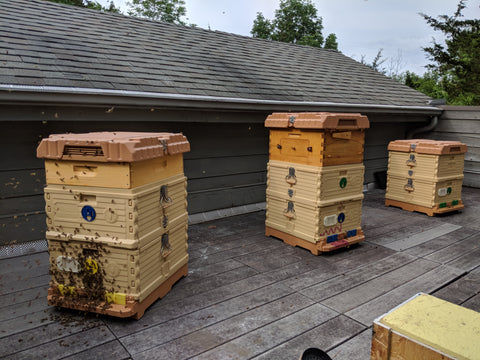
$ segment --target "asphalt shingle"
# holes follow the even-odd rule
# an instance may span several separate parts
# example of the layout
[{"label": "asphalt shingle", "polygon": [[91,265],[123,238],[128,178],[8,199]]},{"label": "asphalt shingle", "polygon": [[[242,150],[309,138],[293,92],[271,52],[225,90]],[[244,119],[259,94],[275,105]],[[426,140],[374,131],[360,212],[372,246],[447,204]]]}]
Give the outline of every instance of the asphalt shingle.
[{"label": "asphalt shingle", "polygon": [[221,32],[146,20],[63,5],[41,0],[12,0],[3,2],[0,11],[0,82],[7,85],[43,85],[180,94],[188,94],[261,100],[323,102],[409,106],[424,106],[430,98],[388,78],[336,51],[258,39]]}]

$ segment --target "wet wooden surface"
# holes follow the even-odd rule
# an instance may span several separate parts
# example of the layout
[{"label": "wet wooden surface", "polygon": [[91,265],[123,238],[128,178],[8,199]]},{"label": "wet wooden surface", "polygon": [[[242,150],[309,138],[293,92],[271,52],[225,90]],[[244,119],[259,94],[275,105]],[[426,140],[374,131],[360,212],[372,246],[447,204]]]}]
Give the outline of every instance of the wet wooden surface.
[{"label": "wet wooden surface", "polygon": [[376,318],[419,292],[424,292],[480,312],[480,189],[464,188],[462,199],[466,205],[463,212],[434,217],[383,206],[384,192],[378,189],[365,194],[362,218],[366,241],[350,248],[314,257],[306,250],[289,246],[277,239],[264,236],[264,212],[258,212],[191,226],[189,230],[189,275],[177,283],[169,294],[152,305],[141,320],[119,319],[49,307],[45,301],[49,281],[47,252],[0,260],[0,358],[15,359],[77,359],[98,358],[129,359],[297,359],[303,350],[312,346],[326,350],[333,359],[369,359],[372,321]]}]

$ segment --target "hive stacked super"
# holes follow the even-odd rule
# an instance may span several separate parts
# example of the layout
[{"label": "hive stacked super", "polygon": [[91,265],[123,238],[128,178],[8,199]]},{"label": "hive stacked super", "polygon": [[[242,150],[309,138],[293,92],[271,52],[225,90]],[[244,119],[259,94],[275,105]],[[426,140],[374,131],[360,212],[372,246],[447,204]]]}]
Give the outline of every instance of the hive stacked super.
[{"label": "hive stacked super", "polygon": [[183,173],[183,152],[189,151],[190,145],[183,134],[165,133],[153,133],[103,132],[97,133],[54,135],[42,140],[37,150],[37,156],[45,159],[47,185],[45,192],[48,243],[50,256],[51,285],[48,292],[48,304],[122,317],[141,317],[148,306],[168,292],[173,284],[188,273],[186,179]]},{"label": "hive stacked super", "polygon": [[386,205],[399,207],[405,210],[422,212],[432,216],[438,214],[459,210],[464,208],[461,197],[463,179],[464,159],[468,147],[459,141],[440,141],[420,139],[412,140],[398,140],[390,142],[388,147],[389,153],[388,171],[387,172]]},{"label": "hive stacked super", "polygon": [[275,113],[267,117],[264,125],[270,128],[269,161],[267,169],[267,194],[266,235],[276,237],[291,245],[306,248],[316,255],[363,241],[364,237],[361,227],[361,214],[364,172],[363,159],[365,129],[369,127],[368,117],[358,114],[325,113]]}]

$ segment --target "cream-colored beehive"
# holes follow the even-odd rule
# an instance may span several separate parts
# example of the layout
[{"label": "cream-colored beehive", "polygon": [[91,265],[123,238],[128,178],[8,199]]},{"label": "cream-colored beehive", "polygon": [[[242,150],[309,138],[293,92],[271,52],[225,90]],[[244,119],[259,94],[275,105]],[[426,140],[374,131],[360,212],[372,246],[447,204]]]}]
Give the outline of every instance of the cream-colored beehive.
[{"label": "cream-colored beehive", "polygon": [[432,216],[436,214],[444,213],[463,209],[464,205],[461,200],[461,193],[463,180],[464,156],[467,149],[466,145],[456,141],[441,141],[417,139],[413,140],[397,140],[389,143],[389,161],[388,165],[386,197],[385,204],[389,206],[396,206],[406,210],[422,212]]},{"label": "cream-colored beehive", "polygon": [[189,143],[183,135],[166,133],[104,133],[53,135],[43,140],[37,151],[38,156],[46,159],[47,185],[45,192],[47,223],[47,238],[49,242],[51,282],[48,298],[49,304],[107,314],[119,317],[141,317],[148,306],[168,292],[174,283],[188,273],[186,179],[183,173],[183,152],[189,151]]},{"label": "cream-colored beehive", "polygon": [[308,249],[315,255],[360,242],[365,239],[361,226],[361,212],[363,193],[364,166],[363,165],[364,131],[369,125],[368,118],[359,114],[313,113],[275,113],[267,118],[265,125],[270,128],[270,158],[267,168],[267,188],[266,235],[278,237],[288,244]]}]

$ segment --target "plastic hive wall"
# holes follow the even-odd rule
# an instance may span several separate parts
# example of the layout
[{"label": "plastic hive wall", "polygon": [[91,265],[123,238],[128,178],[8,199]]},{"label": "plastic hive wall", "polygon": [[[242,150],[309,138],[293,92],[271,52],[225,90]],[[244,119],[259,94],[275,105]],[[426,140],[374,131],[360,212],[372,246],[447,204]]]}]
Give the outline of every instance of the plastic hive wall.
[{"label": "plastic hive wall", "polygon": [[97,274],[101,274],[95,285],[101,292],[100,297],[106,291],[118,294],[123,294],[136,301],[143,301],[148,295],[162,284],[172,274],[188,262],[186,221],[179,221],[165,233],[169,235],[169,242],[173,251],[165,258],[161,255],[162,235],[158,235],[153,241],[140,248],[129,249],[89,242],[72,240],[68,242],[49,239],[49,249],[52,272],[52,285],[57,285],[73,286],[78,289],[85,289],[88,294],[92,289],[91,280],[87,281],[85,271],[75,272],[58,271],[57,258],[66,254],[70,257],[78,260],[83,271],[85,261],[89,259],[94,260],[98,266]]},{"label": "plastic hive wall", "polygon": [[348,198],[362,193],[363,189],[364,169],[363,164],[354,164],[319,167],[271,160],[267,165],[267,195],[278,197],[297,202],[301,202],[318,206],[330,201],[340,201],[340,199]]},{"label": "plastic hive wall", "polygon": [[[130,248],[140,248],[144,246],[167,230],[169,226],[179,220],[187,221],[186,178],[182,173],[172,177],[131,189],[117,189],[96,187],[65,185],[48,185],[45,189],[46,210],[47,218],[47,239],[72,240],[94,241],[112,246]],[[82,215],[82,209],[86,206],[90,206],[95,210],[96,214],[94,221],[87,221]],[[172,203],[161,203],[161,186],[166,186],[168,196],[172,199]],[[166,215],[169,220],[166,228],[163,222]]]},{"label": "plastic hive wall", "polygon": [[[302,202],[293,202],[293,210],[292,217],[287,217],[289,200],[284,198],[280,198],[273,196],[267,196],[266,225],[270,227],[295,236],[306,241],[313,243],[325,242],[328,236],[342,233],[353,230],[357,230],[361,228],[361,213],[363,194],[359,194],[348,199],[326,202],[322,206],[318,206],[306,204]],[[335,217],[335,222],[333,225],[325,226],[325,217]],[[343,221],[339,222],[339,217],[343,213]]]}]

